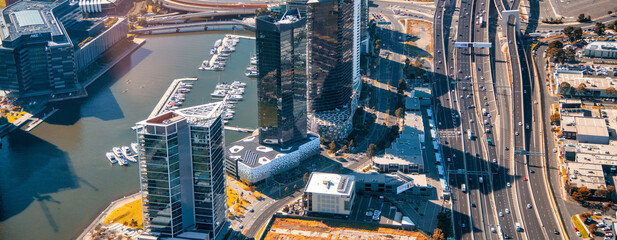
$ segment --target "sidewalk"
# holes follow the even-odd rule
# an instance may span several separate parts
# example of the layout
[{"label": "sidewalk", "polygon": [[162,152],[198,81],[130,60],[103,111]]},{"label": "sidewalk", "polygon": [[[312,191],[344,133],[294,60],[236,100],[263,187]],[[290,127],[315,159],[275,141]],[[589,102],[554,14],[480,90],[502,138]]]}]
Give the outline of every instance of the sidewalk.
[{"label": "sidewalk", "polygon": [[96,225],[103,222],[103,221],[111,212],[117,208],[121,207],[128,203],[139,199],[141,196],[140,192],[137,192],[137,193],[127,196],[124,197],[115,201],[111,202],[110,205],[95,218],[88,227],[84,229],[84,230],[77,238],[78,240],[83,239],[94,229]]}]

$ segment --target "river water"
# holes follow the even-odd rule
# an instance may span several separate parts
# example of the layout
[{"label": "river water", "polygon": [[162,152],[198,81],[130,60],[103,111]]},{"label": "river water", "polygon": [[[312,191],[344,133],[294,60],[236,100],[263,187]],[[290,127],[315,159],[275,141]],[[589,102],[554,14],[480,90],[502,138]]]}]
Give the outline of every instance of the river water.
[{"label": "river water", "polygon": [[[148,116],[172,81],[177,78],[197,76],[199,80],[195,82],[192,91],[187,94],[184,107],[217,101],[209,96],[217,83],[238,80],[248,83],[244,100],[237,105],[235,118],[229,122],[229,126],[256,128],[257,121],[256,81],[243,76],[251,55],[255,50],[255,40],[241,39],[223,72],[199,71],[197,68],[205,58],[209,58],[209,50],[217,39],[223,38],[225,32],[186,33],[152,36],[146,36],[147,42],[130,56],[126,58],[88,88],[89,98],[61,103],[59,111],[31,132],[16,131],[2,139],[3,146],[0,150],[0,239],[74,239],[111,201],[138,191],[139,185],[137,163],[127,167],[111,166],[103,154],[114,146],[125,145],[136,141],[135,133],[129,128]],[[226,131],[226,142],[230,143],[248,135],[244,133]],[[250,34],[250,32],[238,32],[238,34]]]}]

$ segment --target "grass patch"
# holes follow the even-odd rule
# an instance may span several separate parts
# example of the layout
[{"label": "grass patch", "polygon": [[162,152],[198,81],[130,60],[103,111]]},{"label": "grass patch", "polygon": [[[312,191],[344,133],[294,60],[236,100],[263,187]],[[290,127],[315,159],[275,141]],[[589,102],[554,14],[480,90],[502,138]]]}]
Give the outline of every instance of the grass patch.
[{"label": "grass patch", "polygon": [[10,113],[6,114],[6,117],[9,123],[12,123],[26,114],[28,113],[24,111],[16,111],[14,112],[8,112]]},{"label": "grass patch", "polygon": [[137,229],[142,229],[143,227],[142,202],[140,197],[140,199],[130,202],[114,210],[102,221],[106,224],[119,223]]},{"label": "grass patch", "polygon": [[579,220],[578,215],[574,215],[572,218],[572,221],[577,229],[579,230],[582,236],[582,238],[589,238],[589,234],[584,226]]}]

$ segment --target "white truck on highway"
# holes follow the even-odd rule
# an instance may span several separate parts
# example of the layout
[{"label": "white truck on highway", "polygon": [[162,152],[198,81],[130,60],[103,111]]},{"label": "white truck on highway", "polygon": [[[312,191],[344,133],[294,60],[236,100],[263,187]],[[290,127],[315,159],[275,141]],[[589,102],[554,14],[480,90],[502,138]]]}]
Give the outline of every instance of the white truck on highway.
[{"label": "white truck on highway", "polygon": [[517,222],[516,225],[516,231],[522,232],[523,231],[523,227],[522,229],[521,224]]},{"label": "white truck on highway", "polygon": [[468,138],[469,140],[473,140],[473,135],[471,129],[468,129],[467,134],[468,134]]},{"label": "white truck on highway", "polygon": [[482,112],[484,116],[488,115],[488,112],[486,108],[484,108],[483,107]]},{"label": "white truck on highway", "polygon": [[466,192],[466,185],[464,184],[462,184],[461,190],[462,192]]}]

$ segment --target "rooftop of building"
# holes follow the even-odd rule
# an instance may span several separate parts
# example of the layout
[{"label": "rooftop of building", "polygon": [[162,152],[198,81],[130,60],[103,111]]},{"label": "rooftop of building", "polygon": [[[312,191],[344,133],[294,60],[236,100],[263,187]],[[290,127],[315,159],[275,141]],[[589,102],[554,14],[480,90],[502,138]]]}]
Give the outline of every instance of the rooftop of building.
[{"label": "rooftop of building", "polygon": [[572,162],[568,162],[567,167],[568,179],[570,183],[575,185],[576,187],[580,187],[585,186],[591,189],[598,189],[602,187],[606,187],[606,184],[603,170],[601,165],[588,164]]},{"label": "rooftop of building", "polygon": [[422,117],[420,112],[412,112],[405,112],[404,126],[403,131],[400,132],[399,136],[392,144],[390,148],[386,149],[384,155],[373,158],[373,162],[379,164],[386,164],[395,163],[400,165],[409,164],[424,165],[424,162],[422,154],[420,138],[424,136],[424,127]]},{"label": "rooftop of building", "polygon": [[588,75],[583,75],[582,71],[558,70],[554,74],[557,78],[559,85],[562,82],[568,82],[573,88],[577,88],[580,84],[585,83],[587,90],[603,90],[609,87],[617,87],[617,78],[607,77],[609,76],[599,77],[591,77]]},{"label": "rooftop of building", "polygon": [[431,98],[432,96],[432,91],[430,88],[424,87],[415,87],[413,92],[412,90],[412,97],[419,98]]},{"label": "rooftop of building", "polygon": [[213,103],[205,104],[192,107],[184,108],[169,112],[161,114],[137,123],[137,125],[146,125],[165,126],[170,125],[184,119],[188,119],[186,120],[193,125],[202,126],[209,126],[212,120],[216,118],[220,114],[222,107],[223,102],[215,102]]},{"label": "rooftop of building", "polygon": [[231,159],[238,160],[239,164],[244,164],[252,168],[258,167],[269,163],[275,159],[284,156],[289,153],[296,151],[301,147],[311,141],[318,139],[316,135],[309,133],[306,139],[293,143],[292,145],[286,148],[282,148],[277,145],[263,145],[259,143],[259,137],[255,135],[250,136],[235,142],[227,145],[227,157]]},{"label": "rooftop of building", "polygon": [[604,144],[578,143],[571,141],[564,141],[564,150],[576,152],[576,157],[575,162],[580,163],[595,165],[605,165],[609,166],[617,165],[617,155],[613,154],[617,151],[617,145],[611,144],[606,145]]},{"label": "rooftop of building", "polygon": [[617,42],[613,41],[597,41],[591,43],[586,46],[585,45],[585,49],[594,50],[616,51],[617,51]]},{"label": "rooftop of building", "polygon": [[602,136],[609,137],[608,128],[606,122],[603,118],[578,117],[575,118],[576,124],[577,134],[591,135],[596,136]]},{"label": "rooftop of building", "polygon": [[0,18],[0,39],[4,41],[12,41],[24,35],[31,35],[45,33],[49,33],[53,36],[62,35],[64,34],[60,25],[55,18],[51,10],[58,4],[51,2],[27,1],[23,0],[10,5],[5,8],[0,10],[2,14],[3,18]]},{"label": "rooftop of building", "polygon": [[349,195],[353,194],[352,192],[353,186],[355,183],[355,177],[351,175],[346,175],[330,173],[314,172],[311,175],[305,188],[305,192],[310,193],[324,194],[337,195]]}]

